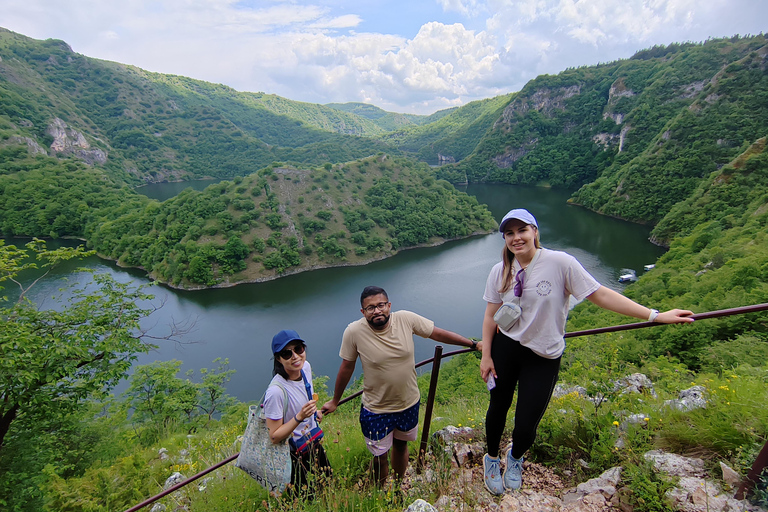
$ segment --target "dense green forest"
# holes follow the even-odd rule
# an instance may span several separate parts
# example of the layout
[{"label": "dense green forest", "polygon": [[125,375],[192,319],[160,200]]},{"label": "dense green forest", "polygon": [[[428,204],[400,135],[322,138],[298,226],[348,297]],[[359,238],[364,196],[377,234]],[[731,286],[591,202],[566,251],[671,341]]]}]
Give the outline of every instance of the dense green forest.
[{"label": "dense green forest", "polygon": [[241,93],[228,87],[89,58],[74,53],[64,41],[37,41],[0,29],[0,149],[6,162],[30,153],[77,159],[104,170],[115,183],[188,179],[198,177],[244,177],[279,161],[302,168],[347,162],[384,152],[395,157],[402,153],[431,164],[443,163],[436,176],[454,183],[494,182],[574,188],[573,202],[608,215],[651,224],[659,223],[675,204],[687,198],[704,178],[739,154],[768,130],[768,99],[765,58],[768,52],[764,35],[661,46],[643,50],[626,60],[568,70],[532,80],[521,91],[422,116],[390,113],[361,103],[313,105],[262,93]]},{"label": "dense green forest", "polygon": [[425,164],[381,154],[371,158],[313,169],[274,165],[246,177],[211,185],[203,191],[188,190],[160,204],[125,187],[110,183],[100,171],[72,161],[62,165],[52,158],[40,156],[13,163],[14,172],[0,173],[0,209],[3,213],[0,229],[5,236],[85,237],[90,248],[122,265],[144,268],[152,277],[175,286],[197,287],[266,279],[319,266],[360,264],[391,255],[403,248],[435,243],[491,231],[497,225],[489,211],[472,197],[457,191],[450,183],[434,179]]},{"label": "dense green forest", "polygon": [[431,163],[438,163],[438,155],[458,163],[442,166],[438,175],[454,183],[486,181],[578,189],[571,201],[602,213],[634,221],[654,224],[660,221],[676,203],[687,198],[702,180],[768,132],[768,86],[765,60],[768,52],[764,35],[753,37],[709,40],[701,44],[675,44],[643,50],[626,60],[568,70],[532,80],[518,93],[464,105],[434,123],[400,129],[381,138],[404,151]]},{"label": "dense green forest", "polygon": [[[355,124],[367,120],[331,108],[291,101],[269,95],[241,93],[227,87],[170,75],[150,73],[134,67],[93,59],[74,53],[65,42],[56,40],[36,41],[0,28],[0,151],[13,151],[28,147],[32,153],[76,158],[103,167],[111,178],[128,183],[211,177],[245,176],[276,161],[315,165],[348,161],[369,156],[386,148],[391,154],[395,150],[371,139],[343,134],[362,132]],[[372,124],[374,131],[383,131]]]}]

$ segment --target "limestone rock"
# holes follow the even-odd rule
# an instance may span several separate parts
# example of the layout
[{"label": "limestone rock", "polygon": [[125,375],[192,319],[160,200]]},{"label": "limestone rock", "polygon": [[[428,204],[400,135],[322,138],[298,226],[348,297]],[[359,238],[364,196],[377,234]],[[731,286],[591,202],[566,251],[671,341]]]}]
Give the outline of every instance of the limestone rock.
[{"label": "limestone rock", "polygon": [[705,474],[705,468],[703,460],[696,458],[689,458],[674,454],[670,454],[660,450],[652,450],[644,454],[645,459],[652,462],[654,467],[657,471],[661,471],[671,476],[676,476],[683,477],[692,476],[703,477]]},{"label": "limestone rock", "polygon": [[622,389],[621,394],[632,393],[648,393],[656,399],[657,395],[653,387],[653,384],[647,376],[641,373],[634,373],[615,382],[614,387],[615,392]]},{"label": "limestone rock", "polygon": [[500,509],[503,512],[527,512],[531,511],[544,512],[556,512],[561,510],[562,505],[562,501],[558,498],[534,491],[524,489],[510,494],[505,494],[501,500]]},{"label": "limestone rock", "polygon": [[429,503],[422,499],[418,499],[412,503],[406,510],[406,512],[437,512],[437,509]]},{"label": "limestone rock", "polygon": [[52,152],[67,155],[71,154],[91,165],[95,163],[104,164],[107,159],[107,155],[100,149],[96,148],[92,148],[82,133],[69,127],[64,121],[59,118],[55,118],[52,123],[48,126],[46,132],[54,138],[50,148]]},{"label": "limestone rock", "polygon": [[723,480],[726,484],[728,486],[733,489],[737,489],[741,483],[741,476],[737,472],[721,461],[720,463],[720,467],[723,474]]},{"label": "limestone rock", "polygon": [[680,392],[678,399],[664,401],[664,405],[681,411],[686,412],[696,409],[702,408],[706,408],[707,404],[706,395],[705,396],[706,391],[703,386],[694,386]]},{"label": "limestone rock", "polygon": [[179,472],[174,472],[171,476],[167,478],[162,489],[166,490],[175,485],[183,481],[187,478]]}]

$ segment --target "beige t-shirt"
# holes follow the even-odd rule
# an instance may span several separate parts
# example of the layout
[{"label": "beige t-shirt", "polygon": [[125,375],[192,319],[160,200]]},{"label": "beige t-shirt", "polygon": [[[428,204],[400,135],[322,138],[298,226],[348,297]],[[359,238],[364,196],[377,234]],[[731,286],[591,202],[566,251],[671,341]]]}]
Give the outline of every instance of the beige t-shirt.
[{"label": "beige t-shirt", "polygon": [[353,361],[360,357],[363,369],[363,386],[362,403],[369,410],[377,414],[403,411],[417,403],[420,397],[415,368],[413,333],[427,339],[433,332],[434,322],[414,313],[402,310],[391,313],[387,328],[382,331],[375,331],[363,317],[349,324],[344,332],[339,356],[344,360]]}]

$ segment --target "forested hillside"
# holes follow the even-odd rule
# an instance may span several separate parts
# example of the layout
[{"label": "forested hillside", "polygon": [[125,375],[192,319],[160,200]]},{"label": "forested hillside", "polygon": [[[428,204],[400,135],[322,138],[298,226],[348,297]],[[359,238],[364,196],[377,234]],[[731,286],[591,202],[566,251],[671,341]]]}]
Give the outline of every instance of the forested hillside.
[{"label": "forested hillside", "polygon": [[49,157],[28,158],[11,166],[0,164],[0,229],[5,236],[72,236],[88,239],[88,246],[123,265],[141,267],[158,280],[178,286],[195,287],[263,280],[311,268],[359,264],[391,255],[403,248],[436,243],[494,230],[496,223],[489,211],[474,198],[433,177],[425,164],[381,154],[366,159],[318,168],[273,165],[248,176],[214,184],[199,192],[189,189],[162,204],[109,181],[101,171],[73,161],[63,165]]},{"label": "forested hillside", "polygon": [[371,139],[343,134],[379,133],[384,131],[367,119],[324,106],[290,101],[273,95],[241,93],[225,86],[169,75],[150,73],[134,67],[90,58],[74,53],[65,42],[56,40],[37,41],[0,28],[0,149],[4,162],[26,153],[76,158],[105,169],[112,178],[129,183],[211,177],[245,176],[276,161],[315,165],[349,161],[387,150],[391,154],[397,151]]},{"label": "forested hillside", "polygon": [[[658,223],[676,203],[687,198],[705,177],[731,160],[768,132],[768,49],[764,36],[713,40],[700,44],[678,44],[641,51],[628,60],[564,71],[556,76],[539,76],[514,95],[467,158],[464,149],[455,154],[460,163],[442,167],[440,175],[453,182],[480,181],[547,185],[579,189],[572,201],[600,212],[638,222]],[[400,148],[433,158],[439,153],[452,155],[451,145],[426,141],[419,150],[402,141]],[[440,122],[458,115],[460,110]]]},{"label": "forested hillside", "polygon": [[327,104],[326,106],[342,111],[351,113],[370,120],[374,122],[382,131],[387,132],[410,126],[419,126],[431,123],[449,114],[454,108],[446,109],[439,111],[427,116],[421,115],[407,114],[388,112],[373,105],[362,103],[351,102],[342,104],[336,103]]},{"label": "forested hillside", "polygon": [[[761,138],[723,168],[710,174],[695,190],[690,198],[678,204],[653,233],[665,239],[675,232],[680,234],[672,239],[670,250],[657,261],[656,268],[646,274],[624,293],[638,302],[662,309],[681,307],[697,312],[712,311],[768,302],[768,153],[766,138]],[[650,358],[672,355],[689,369],[717,371],[744,363],[765,364],[764,354],[756,360],[753,356],[768,351],[768,331],[764,313],[736,316],[717,321],[696,322],[687,329],[642,330],[629,337],[615,341],[622,361],[639,363]],[[621,317],[589,304],[583,304],[578,314],[569,319],[569,331],[621,322]]]},{"label": "forested hillside", "polygon": [[[315,266],[354,264],[381,258],[401,248],[487,231],[494,224],[485,211],[435,177],[455,183],[493,182],[547,185],[574,189],[573,202],[609,215],[658,225],[653,240],[663,245],[692,228],[690,216],[665,217],[671,210],[680,212],[698,186],[768,132],[768,47],[763,36],[671,45],[640,51],[628,60],[570,70],[533,80],[519,92],[475,102],[426,117],[394,115],[370,105],[353,103],[324,106],[295,102],[269,94],[241,93],[223,86],[78,56],[61,40],[36,41],[2,29],[0,35],[0,164],[3,193],[1,225],[3,235],[83,236],[102,254],[128,265],[141,266],[161,280],[181,286],[210,285],[265,278]],[[207,176],[232,178],[203,192],[188,192],[161,205],[135,196],[124,185]],[[445,164],[435,170],[400,157],[401,153],[429,162]],[[379,140],[343,133],[378,134]],[[402,127],[384,134],[384,127]]]}]

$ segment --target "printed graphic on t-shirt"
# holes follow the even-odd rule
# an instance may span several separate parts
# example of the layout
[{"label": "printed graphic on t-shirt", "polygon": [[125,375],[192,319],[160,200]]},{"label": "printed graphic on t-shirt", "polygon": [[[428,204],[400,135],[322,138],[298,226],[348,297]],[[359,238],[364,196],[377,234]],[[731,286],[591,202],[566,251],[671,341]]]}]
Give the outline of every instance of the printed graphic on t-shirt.
[{"label": "printed graphic on t-shirt", "polygon": [[538,296],[548,296],[552,290],[552,283],[546,280],[543,280],[537,283],[536,289]]}]

